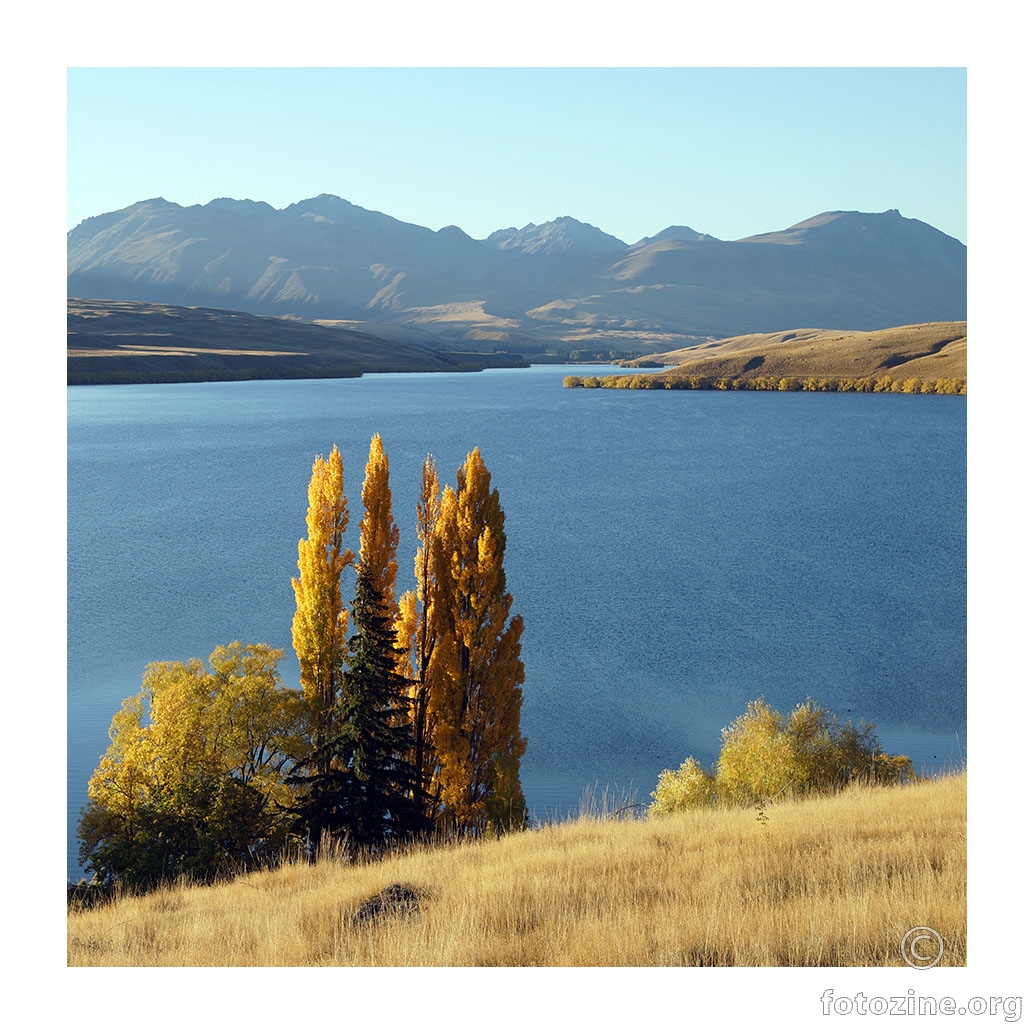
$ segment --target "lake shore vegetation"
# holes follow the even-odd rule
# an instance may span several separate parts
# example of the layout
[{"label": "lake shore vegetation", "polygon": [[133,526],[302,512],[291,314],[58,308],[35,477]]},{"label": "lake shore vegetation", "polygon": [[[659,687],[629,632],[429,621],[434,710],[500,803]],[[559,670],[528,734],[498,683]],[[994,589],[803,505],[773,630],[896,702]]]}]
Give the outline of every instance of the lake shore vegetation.
[{"label": "lake shore vegetation", "polygon": [[657,375],[640,374],[593,376],[568,375],[563,380],[564,388],[649,389],[756,391],[843,392],[962,395],[967,391],[966,380],[959,378],[944,378],[932,381],[923,381],[918,378],[894,379],[887,375],[880,377],[849,378],[776,376],[738,377],[721,376],[711,377],[677,370]]},{"label": "lake shore vegetation", "polygon": [[[217,646],[207,667],[201,660],[148,665],[142,692],[126,700],[110,726],[111,743],[92,777],[78,829],[81,862],[101,888],[149,889],[182,877],[202,881],[268,865],[290,847],[310,856],[331,839],[376,853],[431,834],[458,838],[524,827],[528,817],[518,771],[526,743],[519,730],[524,670],[520,655],[523,624],[506,587],[504,513],[479,449],[472,450],[457,475],[457,486],[439,489],[432,458],[427,459],[417,513],[421,544],[415,564],[418,584],[400,609],[396,596],[398,530],[392,512],[387,459],[380,436],[374,435],[364,480],[358,554],[347,546],[349,516],[339,449],[315,459],[308,491],[307,536],[299,541],[292,642],[299,662],[301,689],[286,688],[276,671],[283,652],[265,644]],[[343,579],[354,568],[352,605],[344,606]],[[418,596],[422,617],[413,621]]]}]

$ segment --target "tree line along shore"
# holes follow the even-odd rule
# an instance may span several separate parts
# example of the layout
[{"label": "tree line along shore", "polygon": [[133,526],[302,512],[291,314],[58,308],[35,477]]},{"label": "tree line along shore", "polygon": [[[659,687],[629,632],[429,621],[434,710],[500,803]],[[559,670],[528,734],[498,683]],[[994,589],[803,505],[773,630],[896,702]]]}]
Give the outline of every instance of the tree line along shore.
[{"label": "tree line along shore", "polygon": [[645,389],[697,390],[837,392],[966,395],[967,381],[961,378],[942,378],[935,380],[925,380],[915,377],[896,379],[890,376],[853,378],[839,377],[806,377],[763,375],[752,377],[709,376],[675,371],[670,373],[593,376],[566,375],[563,382],[564,388]]}]

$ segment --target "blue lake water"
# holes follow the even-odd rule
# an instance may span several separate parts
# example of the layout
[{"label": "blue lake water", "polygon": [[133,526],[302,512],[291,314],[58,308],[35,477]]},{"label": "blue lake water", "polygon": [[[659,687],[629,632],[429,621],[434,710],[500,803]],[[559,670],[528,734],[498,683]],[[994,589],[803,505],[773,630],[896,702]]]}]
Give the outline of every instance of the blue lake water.
[{"label": "blue lake water", "polygon": [[78,877],[74,829],[89,777],[106,747],[109,722],[150,661],[207,657],[215,645],[232,641],[267,642],[286,650],[281,677],[298,685],[290,638],[298,539],[305,534],[306,491],[314,456],[337,444],[343,453],[354,540],[361,514],[360,491],[371,435],[381,433],[390,460],[394,513],[401,530],[399,592],[411,586],[415,506],[423,457],[434,453],[442,482],[451,481],[470,448],[480,447],[506,514],[508,585],[525,622],[522,782],[534,817],[543,820],[574,810],[592,789],[646,802],[660,772],[692,754],[707,766],[717,757],[721,730],[759,694],[783,710],[810,696],[831,706],[840,718],[874,722],[885,749],[909,754],[924,772],[958,764],[966,749],[966,399],[962,397],[789,393],[564,390],[564,374],[611,373],[613,368],[543,366],[472,374],[373,375],[351,380],[69,388],[68,397],[68,873]]}]

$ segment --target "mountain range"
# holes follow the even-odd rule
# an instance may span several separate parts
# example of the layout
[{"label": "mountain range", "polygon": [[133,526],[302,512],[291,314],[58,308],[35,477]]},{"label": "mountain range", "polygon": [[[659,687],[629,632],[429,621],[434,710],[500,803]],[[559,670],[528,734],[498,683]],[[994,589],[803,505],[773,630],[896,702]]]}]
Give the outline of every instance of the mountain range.
[{"label": "mountain range", "polygon": [[586,343],[654,353],[719,338],[798,327],[874,329],[912,323],[966,319],[966,246],[929,225],[898,213],[824,212],[784,229],[727,242],[684,225],[674,225],[630,245],[568,215],[544,224],[501,229],[478,241],[454,225],[433,231],[325,194],[278,210],[263,202],[224,198],[184,207],[158,197],[82,221],[67,237],[67,290],[70,298],[114,299],[217,308],[312,321],[410,326],[461,350],[504,349],[532,354],[556,347],[576,348]]}]

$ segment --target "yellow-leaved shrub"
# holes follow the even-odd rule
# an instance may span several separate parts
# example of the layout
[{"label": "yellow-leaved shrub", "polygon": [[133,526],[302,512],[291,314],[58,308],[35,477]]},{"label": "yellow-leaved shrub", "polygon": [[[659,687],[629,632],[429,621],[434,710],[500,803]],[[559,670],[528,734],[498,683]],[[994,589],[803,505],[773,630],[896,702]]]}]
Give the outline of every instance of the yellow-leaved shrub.
[{"label": "yellow-leaved shrub", "polygon": [[882,751],[872,725],[841,724],[830,709],[809,699],[785,716],[760,698],[747,704],[746,711],[722,731],[722,746],[713,772],[708,772],[691,756],[676,771],[666,770],[660,774],[649,813],[658,814],[719,805],[740,806],[769,801],[777,797],[829,793],[856,781],[884,785],[899,783],[916,777],[908,756],[890,756]]},{"label": "yellow-leaved shrub", "polygon": [[653,800],[647,813],[657,815],[708,807],[715,804],[715,781],[713,775],[705,771],[693,757],[688,757],[676,771],[666,770],[661,773],[657,787],[651,794]]}]

